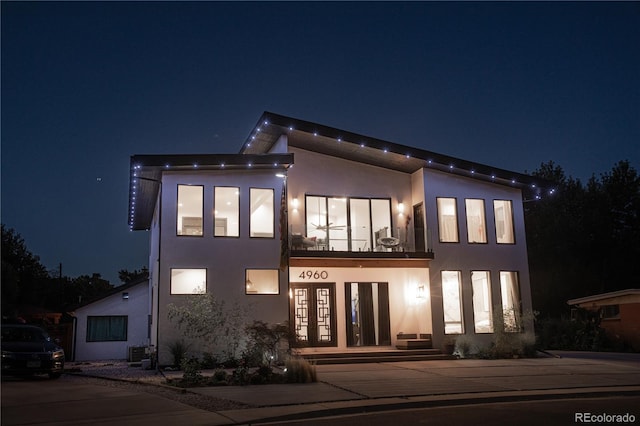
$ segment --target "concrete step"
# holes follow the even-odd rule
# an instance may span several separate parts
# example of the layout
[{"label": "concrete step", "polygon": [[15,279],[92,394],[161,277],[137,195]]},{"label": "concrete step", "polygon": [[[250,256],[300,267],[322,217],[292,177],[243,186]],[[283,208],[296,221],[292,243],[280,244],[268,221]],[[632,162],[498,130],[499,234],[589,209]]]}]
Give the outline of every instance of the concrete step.
[{"label": "concrete step", "polygon": [[421,349],[419,350],[394,350],[374,352],[375,351],[359,352],[314,353],[303,353],[301,356],[309,361],[319,365],[334,364],[366,363],[387,362],[418,361],[439,360],[456,359],[453,356],[444,354],[439,349]]}]

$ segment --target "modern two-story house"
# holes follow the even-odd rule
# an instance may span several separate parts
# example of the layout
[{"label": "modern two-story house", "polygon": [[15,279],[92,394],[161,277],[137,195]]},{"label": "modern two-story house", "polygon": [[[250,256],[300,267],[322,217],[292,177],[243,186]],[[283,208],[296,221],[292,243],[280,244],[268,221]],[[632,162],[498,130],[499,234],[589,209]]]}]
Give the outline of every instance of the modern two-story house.
[{"label": "modern two-story house", "polygon": [[533,326],[522,321],[522,313],[532,308],[523,213],[523,194],[540,194],[545,191],[533,177],[276,114],[264,112],[238,154],[204,155],[135,155],[131,157],[129,228],[150,231],[151,342],[158,350],[160,363],[171,362],[167,346],[181,336],[167,317],[167,304],[183,302],[185,295],[207,292],[250,307],[251,318],[277,324],[289,320],[305,352],[342,352],[396,348],[406,335],[429,337],[434,348],[443,347],[446,336],[467,335],[488,343],[495,328],[494,309],[502,310],[505,329],[517,332]]}]

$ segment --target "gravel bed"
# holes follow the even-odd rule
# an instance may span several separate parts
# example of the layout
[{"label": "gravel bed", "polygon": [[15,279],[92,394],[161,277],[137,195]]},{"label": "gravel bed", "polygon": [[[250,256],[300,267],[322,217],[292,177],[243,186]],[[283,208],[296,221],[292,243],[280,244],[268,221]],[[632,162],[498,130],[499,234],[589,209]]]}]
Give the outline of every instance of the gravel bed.
[{"label": "gravel bed", "polygon": [[[154,370],[143,370],[139,367],[132,367],[121,361],[106,362],[76,363],[66,363],[65,370],[69,373],[64,375],[58,380],[73,381],[81,381],[92,384],[125,389],[137,392],[146,392],[201,409],[209,411],[219,411],[250,408],[253,406],[237,402],[194,393],[186,389],[177,388],[164,385],[166,378]],[[166,377],[181,377],[181,372],[165,372]]]}]

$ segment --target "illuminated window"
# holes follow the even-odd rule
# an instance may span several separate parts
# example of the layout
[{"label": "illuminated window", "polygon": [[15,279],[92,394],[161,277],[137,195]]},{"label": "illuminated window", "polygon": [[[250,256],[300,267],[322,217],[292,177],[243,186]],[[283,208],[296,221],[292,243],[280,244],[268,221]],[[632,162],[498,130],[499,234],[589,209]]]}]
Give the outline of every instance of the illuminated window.
[{"label": "illuminated window", "polygon": [[214,190],[214,219],[215,223],[214,230],[214,236],[219,237],[239,237],[239,188],[235,187],[216,187]]},{"label": "illuminated window", "polygon": [[515,243],[513,218],[512,203],[510,200],[494,200],[494,208],[496,232],[496,239],[498,244],[511,244]]},{"label": "illuminated window", "polygon": [[245,285],[246,289],[245,290],[246,294],[279,294],[279,271],[276,269],[246,269]]},{"label": "illuminated window", "polygon": [[490,277],[488,271],[472,271],[471,275],[473,298],[472,297],[474,316],[474,327],[476,333],[489,333],[493,332],[491,293]]},{"label": "illuminated window", "polygon": [[269,189],[250,188],[250,237],[274,238],[274,189]]},{"label": "illuminated window", "polygon": [[465,199],[468,240],[469,243],[487,243],[486,225],[485,216],[485,209],[484,200],[480,199]]},{"label": "illuminated window", "polygon": [[177,231],[177,235],[198,236],[203,236],[203,186],[178,185]]},{"label": "illuminated window", "polygon": [[444,316],[445,334],[460,334],[464,333],[462,315],[461,292],[461,275],[460,271],[442,271],[442,284],[443,302]]},{"label": "illuminated window", "polygon": [[517,332],[522,330],[521,322],[522,313],[521,310],[521,304],[520,289],[517,272],[505,271],[501,271],[500,275],[501,293],[505,332]]},{"label": "illuminated window", "polygon": [[439,225],[439,238],[440,242],[459,242],[457,220],[456,198],[437,198],[438,219]]},{"label": "illuminated window", "polygon": [[206,269],[171,269],[171,294],[202,294],[206,292]]}]

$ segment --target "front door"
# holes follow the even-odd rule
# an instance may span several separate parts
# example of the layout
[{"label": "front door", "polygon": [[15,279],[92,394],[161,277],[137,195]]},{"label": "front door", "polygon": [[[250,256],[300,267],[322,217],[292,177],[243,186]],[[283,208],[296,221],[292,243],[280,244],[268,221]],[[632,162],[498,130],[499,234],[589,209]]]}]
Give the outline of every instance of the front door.
[{"label": "front door", "polygon": [[290,302],[290,318],[297,336],[299,345],[312,347],[327,346],[336,346],[337,342],[336,329],[335,298],[335,283],[291,283],[292,298]]}]

